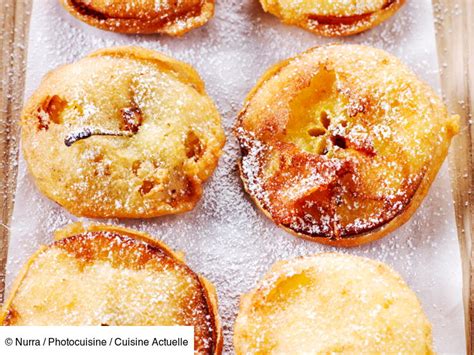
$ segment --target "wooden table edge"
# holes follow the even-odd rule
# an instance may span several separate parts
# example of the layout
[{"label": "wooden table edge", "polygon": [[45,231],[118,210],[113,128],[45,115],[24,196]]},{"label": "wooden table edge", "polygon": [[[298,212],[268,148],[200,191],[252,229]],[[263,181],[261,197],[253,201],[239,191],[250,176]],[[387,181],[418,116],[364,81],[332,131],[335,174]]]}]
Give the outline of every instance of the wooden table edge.
[{"label": "wooden table edge", "polygon": [[10,226],[13,208],[17,177],[17,168],[19,141],[19,132],[18,121],[23,103],[29,26],[31,9],[31,0],[0,0],[0,27],[2,32],[0,38],[0,158],[0,198],[0,305],[3,301],[5,285],[7,256],[8,250]]},{"label": "wooden table edge", "polygon": [[453,140],[448,158],[449,162],[451,182],[456,215],[456,221],[462,261],[463,279],[463,298],[465,315],[467,355],[473,353],[473,347],[474,287],[473,279],[474,269],[472,245],[473,229],[473,188],[474,184],[473,163],[473,135],[472,116],[474,105],[474,56],[469,55],[474,52],[474,2],[470,0],[433,0],[433,5],[436,21],[435,25],[436,31],[441,82],[443,96],[451,113],[459,114],[461,119],[460,134]]}]

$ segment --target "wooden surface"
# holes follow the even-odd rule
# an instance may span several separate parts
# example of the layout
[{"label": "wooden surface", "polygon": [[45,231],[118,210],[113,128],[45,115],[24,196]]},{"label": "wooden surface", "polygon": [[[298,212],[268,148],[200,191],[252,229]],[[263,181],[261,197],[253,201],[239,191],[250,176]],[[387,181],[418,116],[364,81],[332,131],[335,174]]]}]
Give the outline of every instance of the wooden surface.
[{"label": "wooden surface", "polygon": [[9,228],[13,207],[13,201],[16,184],[18,145],[18,127],[16,123],[23,102],[24,84],[25,75],[24,75],[28,33],[29,17],[31,6],[30,0],[0,0],[0,105],[0,305],[3,301],[5,282],[5,269],[8,245]]},{"label": "wooden surface", "polygon": [[436,26],[439,58],[441,70],[441,79],[443,95],[451,112],[459,114],[461,118],[461,133],[454,139],[449,157],[450,171],[454,197],[459,241],[463,265],[463,289],[466,323],[467,354],[473,354],[473,339],[474,329],[473,325],[474,313],[474,284],[473,280],[474,268],[472,244],[474,211],[473,206],[473,165],[473,142],[472,110],[474,106],[474,0],[433,0],[435,15],[437,21]]},{"label": "wooden surface", "polygon": [[[453,142],[449,158],[461,252],[463,259],[464,289],[464,298],[466,313],[466,332],[468,347],[468,354],[472,353],[473,335],[474,328],[471,321],[474,317],[474,283],[472,279],[474,268],[471,240],[473,234],[473,170],[473,130],[471,122],[471,110],[474,106],[474,80],[468,80],[474,77],[474,0],[433,0],[434,9],[437,19],[436,26],[443,93],[450,110],[461,115],[462,122],[461,133]],[[23,101],[25,60],[26,59],[28,26],[32,0],[0,0],[0,140],[0,304],[4,295],[5,267],[8,245],[9,227],[13,208],[13,199],[16,183],[18,144],[18,128],[16,124]]]}]

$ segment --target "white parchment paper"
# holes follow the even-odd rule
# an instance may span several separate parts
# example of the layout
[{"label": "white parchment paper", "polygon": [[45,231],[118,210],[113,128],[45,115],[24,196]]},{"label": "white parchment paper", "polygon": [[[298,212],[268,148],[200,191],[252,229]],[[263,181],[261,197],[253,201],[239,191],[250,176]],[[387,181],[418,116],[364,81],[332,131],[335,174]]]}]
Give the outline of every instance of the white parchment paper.
[{"label": "white parchment paper", "polygon": [[[139,36],[121,35],[97,30],[76,20],[62,9],[57,0],[33,0],[25,97],[33,92],[46,72],[61,64],[72,62],[99,48],[118,45],[139,45],[159,50],[191,64],[199,71],[207,85],[208,92],[216,102],[222,115],[228,139],[224,154],[212,179],[206,186],[204,196],[194,211],[185,214],[148,220],[109,220],[104,222],[119,224],[145,231],[163,240],[174,249],[184,251],[191,267],[211,280],[217,287],[225,337],[225,353],[232,353],[232,331],[240,294],[248,291],[276,260],[336,249],[296,238],[277,227],[258,210],[244,193],[237,173],[236,164],[239,154],[236,141],[231,134],[231,128],[246,94],[270,65],[315,45],[332,42],[362,43],[385,49],[401,58],[423,79],[438,89],[439,85],[432,10],[430,0],[409,0],[406,6],[390,20],[373,30],[361,35],[342,40],[326,39],[297,28],[282,25],[277,19],[263,12],[257,0],[217,0],[216,16],[209,24],[178,39],[161,36]],[[438,353],[465,353],[464,324],[461,291],[461,266],[448,173],[444,166],[432,187],[428,196],[413,218],[405,225],[383,240],[355,249],[341,251],[374,258],[386,262],[399,272],[418,295],[429,318],[433,324],[435,346]],[[20,268],[39,245],[51,242],[53,231],[77,219],[39,193],[26,170],[24,160],[20,155],[18,182],[7,269],[7,291]]]}]

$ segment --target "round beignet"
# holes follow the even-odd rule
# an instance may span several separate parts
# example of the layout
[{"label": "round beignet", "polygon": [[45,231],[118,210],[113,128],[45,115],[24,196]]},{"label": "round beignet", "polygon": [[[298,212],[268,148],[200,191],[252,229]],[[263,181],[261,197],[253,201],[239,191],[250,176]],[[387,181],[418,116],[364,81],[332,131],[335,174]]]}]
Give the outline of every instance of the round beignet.
[{"label": "round beignet", "polygon": [[300,236],[323,243],[339,246],[355,246],[380,238],[407,221],[422,201],[446,156],[451,139],[458,131],[458,116],[450,116],[440,98],[397,59],[381,50],[363,46],[347,45],[332,45],[316,48],[274,66],[263,76],[248,96],[238,119],[235,131],[241,146],[242,158],[240,165],[241,176],[247,191],[257,204],[275,223]]},{"label": "round beignet", "polygon": [[225,139],[220,117],[215,105],[205,92],[203,83],[192,67],[151,50],[134,47],[121,47],[98,51],[74,64],[63,66],[49,73],[25,106],[22,116],[22,146],[29,169],[39,189],[46,195],[76,215],[101,218],[145,218],[188,211],[194,207],[202,195],[202,185],[210,176],[216,167]]},{"label": "round beignet", "polygon": [[284,23],[301,27],[320,35],[331,37],[352,35],[365,31],[374,27],[389,18],[404,4],[405,0],[358,0],[354,1],[340,0],[260,0],[264,10],[280,18]]},{"label": "round beignet", "polygon": [[241,297],[240,309],[234,328],[234,344],[236,354],[323,354],[342,353],[361,354],[365,353],[408,354],[433,354],[431,326],[416,296],[397,273],[384,264],[370,259],[341,254],[326,253],[276,263],[253,290]]},{"label": "round beignet", "polygon": [[180,36],[193,29],[202,26],[210,20],[214,13],[214,0],[164,0],[160,1],[150,0],[59,0],[64,8],[81,21],[101,29],[116,32],[134,34],[142,34],[163,33],[174,36]]},{"label": "round beignet", "polygon": [[196,354],[221,354],[222,337],[217,307],[217,297],[213,285],[190,269],[179,256],[162,243],[152,239],[148,235],[127,229],[108,226],[91,226],[78,234],[66,235],[49,246],[43,247],[32,256],[17,279],[11,295],[5,304],[0,319],[0,324],[10,326],[40,325],[73,326],[126,326],[194,326]]}]

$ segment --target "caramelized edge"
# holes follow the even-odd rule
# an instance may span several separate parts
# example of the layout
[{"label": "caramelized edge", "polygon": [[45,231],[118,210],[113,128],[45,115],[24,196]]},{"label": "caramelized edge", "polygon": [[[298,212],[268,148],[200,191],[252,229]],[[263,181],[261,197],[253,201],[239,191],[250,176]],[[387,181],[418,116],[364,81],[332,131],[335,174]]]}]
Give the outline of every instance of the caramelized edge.
[{"label": "caramelized edge", "polygon": [[[204,25],[214,15],[214,0],[202,0],[199,6],[193,10],[170,15],[163,18],[157,17],[149,19],[150,18],[114,17],[109,17],[105,14],[90,8],[86,5],[78,2],[78,0],[60,0],[62,4],[72,15],[88,24],[101,29],[115,32],[133,34],[144,34],[163,33],[174,36],[180,36],[197,27]],[[186,22],[186,26],[182,26],[176,25],[181,22]]]},{"label": "caramelized edge", "polygon": [[383,22],[395,14],[396,11],[402,7],[406,0],[387,0],[384,6],[378,10],[359,15],[334,17],[328,16],[308,15],[306,24],[303,25],[303,27],[320,35],[328,37],[349,36],[363,32],[372,28]]},{"label": "caramelized edge", "polygon": [[30,267],[34,262],[38,256],[49,248],[54,247],[73,238],[77,238],[87,233],[101,233],[105,232],[115,234],[120,237],[127,237],[132,240],[142,242],[150,246],[155,253],[161,251],[175,262],[182,266],[199,281],[200,286],[207,304],[207,309],[211,318],[212,329],[211,332],[213,342],[212,351],[213,354],[221,354],[223,344],[221,322],[218,313],[218,302],[215,288],[212,283],[202,276],[194,272],[184,261],[183,255],[175,252],[164,243],[155,239],[148,234],[130,229],[122,227],[107,225],[95,225],[85,226],[80,223],[74,223],[61,230],[56,231],[55,236],[55,241],[47,246],[41,246],[28,260],[18,275],[13,286],[9,297],[3,306],[0,315],[0,325],[8,325],[11,309],[11,305],[20,287],[22,282],[25,278]]}]

